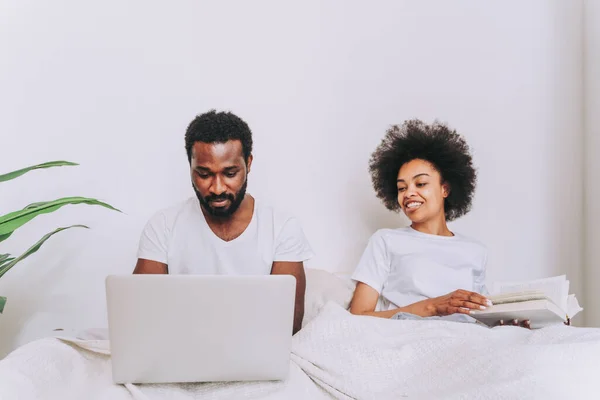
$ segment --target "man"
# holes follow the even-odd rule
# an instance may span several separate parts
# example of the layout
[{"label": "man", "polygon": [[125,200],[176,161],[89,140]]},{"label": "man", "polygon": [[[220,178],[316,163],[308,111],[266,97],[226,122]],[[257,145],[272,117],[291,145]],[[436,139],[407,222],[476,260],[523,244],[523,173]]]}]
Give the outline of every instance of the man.
[{"label": "man", "polygon": [[244,121],[232,113],[212,110],[195,118],[188,126],[185,137],[185,145],[189,162],[192,185],[196,195],[185,202],[159,212],[150,219],[141,236],[134,274],[229,274],[233,275],[290,274],[296,278],[296,290],[293,334],[300,330],[304,313],[305,277],[303,262],[312,257],[313,253],[297,219],[277,211],[245,193],[252,162],[252,132]]}]

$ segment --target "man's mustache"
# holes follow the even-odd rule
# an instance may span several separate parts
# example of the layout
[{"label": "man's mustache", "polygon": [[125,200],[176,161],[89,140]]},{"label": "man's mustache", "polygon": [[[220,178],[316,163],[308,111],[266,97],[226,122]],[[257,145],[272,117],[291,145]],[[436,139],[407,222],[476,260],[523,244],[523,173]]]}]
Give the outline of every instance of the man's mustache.
[{"label": "man's mustache", "polygon": [[232,201],[234,200],[234,196],[231,194],[222,194],[220,195],[212,195],[205,197],[205,201],[209,202],[216,201],[228,200]]}]

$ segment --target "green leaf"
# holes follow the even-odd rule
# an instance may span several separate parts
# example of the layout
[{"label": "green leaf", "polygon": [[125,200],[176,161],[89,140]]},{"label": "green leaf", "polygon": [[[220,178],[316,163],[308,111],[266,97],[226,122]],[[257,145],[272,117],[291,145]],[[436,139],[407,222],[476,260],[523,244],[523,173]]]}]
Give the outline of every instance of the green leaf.
[{"label": "green leaf", "polygon": [[2,182],[14,179],[24,174],[33,170],[40,169],[62,166],[75,166],[80,164],[66,161],[51,161],[53,162],[48,162],[37,165],[32,166],[11,172],[0,176],[0,182]]},{"label": "green leaf", "polygon": [[0,264],[6,259],[10,257],[10,254],[6,253],[8,254],[0,254]]},{"label": "green leaf", "polygon": [[6,297],[4,297],[0,296],[0,315],[3,311],[6,303]]},{"label": "green leaf", "polygon": [[34,218],[39,215],[53,212],[66,205],[71,204],[79,204],[98,205],[119,212],[121,211],[108,204],[100,201],[96,199],[80,197],[69,197],[58,199],[53,201],[36,203],[34,207],[31,205],[19,211],[13,212],[0,217],[0,242],[8,238],[11,233]]},{"label": "green leaf", "polygon": [[89,229],[86,225],[73,225],[72,226],[59,228],[45,235],[36,243],[27,250],[22,254],[0,268],[0,278],[9,270],[15,265],[32,254],[38,251],[41,247],[51,236],[64,230],[76,227],[84,228]]},{"label": "green leaf", "polygon": [[2,267],[3,266],[7,264],[13,260],[14,260],[14,257],[10,257],[5,259],[1,261],[0,262],[0,270]]},{"label": "green leaf", "polygon": [[47,203],[45,202],[36,202],[38,203],[33,203],[26,206],[24,209],[29,209],[36,208],[45,204]]}]

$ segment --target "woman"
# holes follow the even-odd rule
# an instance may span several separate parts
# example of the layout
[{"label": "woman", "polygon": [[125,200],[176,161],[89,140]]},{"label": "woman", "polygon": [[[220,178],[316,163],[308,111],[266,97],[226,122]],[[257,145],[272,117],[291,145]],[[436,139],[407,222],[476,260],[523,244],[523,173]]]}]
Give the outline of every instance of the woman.
[{"label": "woman", "polygon": [[487,254],[486,248],[478,242],[450,231],[446,223],[464,215],[470,210],[476,179],[476,175],[468,145],[459,134],[440,123],[428,125],[418,120],[412,120],[390,129],[380,145],[373,154],[370,163],[370,170],[377,195],[389,210],[396,211],[402,210],[412,222],[409,227],[396,229],[382,229],[373,234],[352,277],[357,283],[349,311],[354,314],[398,319],[432,317],[461,321],[475,321],[468,315],[471,310],[484,309],[492,304],[485,296],[486,291],[484,283]]}]

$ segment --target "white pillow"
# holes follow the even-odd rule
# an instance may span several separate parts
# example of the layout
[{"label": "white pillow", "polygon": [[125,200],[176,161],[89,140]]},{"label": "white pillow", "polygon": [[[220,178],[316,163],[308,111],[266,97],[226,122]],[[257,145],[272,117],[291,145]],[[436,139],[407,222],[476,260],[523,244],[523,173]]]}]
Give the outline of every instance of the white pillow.
[{"label": "white pillow", "polygon": [[348,276],[341,274],[336,274],[323,270],[311,268],[305,268],[306,280],[305,305],[303,323],[303,327],[316,317],[327,302],[332,301],[340,305],[345,309],[348,309],[352,298],[355,286],[355,282]]}]

